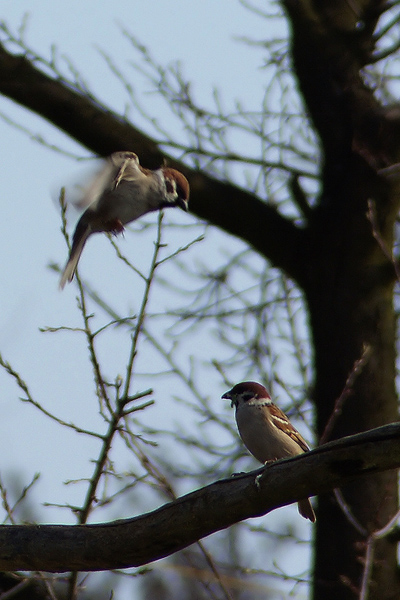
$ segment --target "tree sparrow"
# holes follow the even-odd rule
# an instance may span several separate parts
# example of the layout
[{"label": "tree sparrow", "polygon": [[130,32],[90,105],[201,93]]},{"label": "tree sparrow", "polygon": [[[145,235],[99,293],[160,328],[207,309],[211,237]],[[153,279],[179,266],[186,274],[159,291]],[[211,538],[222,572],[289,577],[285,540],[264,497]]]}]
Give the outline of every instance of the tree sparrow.
[{"label": "tree sparrow", "polygon": [[137,219],[146,213],[168,207],[178,206],[184,210],[188,211],[189,185],[183,174],[172,168],[163,167],[156,170],[146,169],[140,166],[138,157],[134,152],[114,152],[105,162],[103,167],[91,183],[83,196],[80,205],[89,205],[78,222],[74,233],[71,251],[60,281],[61,290],[67,281],[72,281],[81,253],[88,238],[92,233],[101,232],[109,232],[115,234],[123,232],[125,225]]},{"label": "tree sparrow", "polygon": [[[236,385],[222,396],[222,398],[231,400],[231,406],[236,408],[235,416],[240,436],[250,453],[261,463],[265,463],[297,455],[309,450],[308,446],[298,431],[292,426],[287,417],[277,406],[272,403],[271,398],[265,387],[255,382],[243,382]],[[304,517],[315,523],[316,518],[309,498],[298,501],[298,511]]]}]

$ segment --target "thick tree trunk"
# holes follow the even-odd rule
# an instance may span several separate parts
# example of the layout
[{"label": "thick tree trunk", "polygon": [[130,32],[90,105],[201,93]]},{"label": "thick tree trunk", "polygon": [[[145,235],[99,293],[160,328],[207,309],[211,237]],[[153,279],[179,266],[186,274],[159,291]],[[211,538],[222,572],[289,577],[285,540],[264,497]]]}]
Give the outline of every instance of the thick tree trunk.
[{"label": "thick tree trunk", "polygon": [[[379,168],[400,161],[400,110],[383,108],[361,79],[360,71],[371,59],[374,42],[373,34],[384,3],[378,0],[282,0],[292,26],[292,48],[293,64],[310,118],[320,138],[322,159],[322,190],[317,207],[307,210],[308,223],[302,228],[281,216],[275,209],[254,195],[190,169],[171,160],[170,164],[184,171],[191,183],[191,210],[208,221],[243,239],[296,280],[305,292],[309,310],[316,373],[314,394],[318,435],[323,434],[348,376],[367,343],[370,354],[334,424],[330,440],[398,420],[395,387],[395,319],[393,305],[394,268],[375,237],[379,236],[390,252],[393,245],[393,229],[400,199],[400,184],[388,182],[376,173]],[[362,478],[340,490],[358,523],[358,529],[350,522],[332,495],[320,496],[316,531],[314,600],[354,599],[360,587],[366,542],[370,533],[386,524],[397,510],[397,476],[393,471]],[[134,148],[148,167],[161,164],[161,155],[155,143],[141,132],[66,85],[40,72],[23,57],[14,57],[0,47],[0,92],[35,111],[99,154],[107,154],[115,150]],[[385,539],[376,544],[369,599],[387,600],[400,597],[400,589],[395,542]],[[376,212],[375,232],[367,216],[369,199],[373,202]]]},{"label": "thick tree trunk", "polygon": [[[377,8],[383,3],[366,1],[357,3],[359,11],[356,15],[350,2],[318,2],[310,9],[309,3],[287,0],[285,4],[293,29],[292,48],[294,64],[303,96],[321,142],[323,161],[323,186],[318,205],[308,223],[308,257],[302,285],[308,302],[316,371],[314,395],[318,436],[322,436],[355,362],[360,359],[366,344],[370,347],[370,354],[334,423],[330,438],[337,438],[397,420],[398,416],[395,382],[395,345],[396,325],[393,305],[394,267],[383,251],[378,236],[391,254],[395,219],[399,206],[399,191],[376,173],[379,168],[398,161],[399,144],[393,133],[398,132],[399,120],[393,112],[385,112],[360,77],[361,67],[370,60],[373,50],[373,34],[379,15]],[[368,536],[388,523],[397,511],[397,472],[388,472],[376,476],[363,478],[341,490],[348,507],[359,525],[358,530],[348,519],[332,494],[319,498],[315,547],[314,600],[354,599],[359,593]],[[400,597],[396,542],[382,540],[376,545],[369,599],[389,600]],[[367,216],[369,200],[377,213],[374,228]]]},{"label": "thick tree trunk", "polygon": [[[317,409],[317,431],[322,435],[355,362],[361,357],[365,345],[370,346],[370,354],[354,383],[351,394],[346,397],[341,412],[335,420],[331,438],[337,438],[397,420],[397,402],[395,388],[395,339],[396,327],[393,306],[393,291],[394,269],[373,236],[372,227],[366,216],[368,195],[360,181],[368,181],[372,185],[373,174],[368,177],[368,169],[358,169],[352,162],[351,181],[336,189],[341,198],[331,196],[330,206],[320,211],[313,223],[310,242],[310,285],[306,287],[314,343],[316,376],[314,398]],[[367,537],[386,524],[397,511],[397,473],[393,471],[371,477],[365,477],[341,490],[347,505],[365,533],[358,531],[349,521],[332,494],[319,498],[315,553],[315,600],[354,599],[354,591],[360,588]],[[400,584],[398,576],[396,543],[383,540],[376,547],[373,577],[369,597],[387,600],[400,597]],[[392,210],[386,220],[384,235],[387,244],[391,243],[394,214]],[[380,196],[380,204],[387,204],[388,199]]]}]

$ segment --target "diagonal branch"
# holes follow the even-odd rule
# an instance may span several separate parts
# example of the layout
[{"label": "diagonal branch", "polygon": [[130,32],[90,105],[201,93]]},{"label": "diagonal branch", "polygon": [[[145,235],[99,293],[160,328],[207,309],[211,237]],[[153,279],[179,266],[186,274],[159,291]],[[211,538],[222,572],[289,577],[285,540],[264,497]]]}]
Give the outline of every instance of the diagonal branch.
[{"label": "diagonal branch", "polygon": [[154,511],[135,518],[103,524],[74,526],[42,525],[0,526],[0,569],[6,571],[22,570],[61,571],[77,570],[82,571],[115,569],[142,565],[169,555],[208,535],[226,528],[241,520],[266,514],[274,509],[310,495],[324,493],[362,475],[400,467],[400,423],[395,423],[332,442],[295,458],[279,461],[255,471],[219,481],[182,497]]},{"label": "diagonal branch", "polygon": [[[25,56],[13,55],[0,45],[0,93],[46,119],[96,154],[103,156],[122,149],[131,149],[139,154],[142,164],[153,169],[161,165],[165,156],[151,138],[114,113],[66,83],[49,76],[37,68]],[[191,189],[190,210],[196,215],[245,241],[292,277],[301,281],[304,262],[298,258],[305,250],[305,233],[267,204],[254,195],[231,184],[217,180],[201,172],[190,168],[180,162],[168,157],[168,163],[183,172],[190,181]]]}]

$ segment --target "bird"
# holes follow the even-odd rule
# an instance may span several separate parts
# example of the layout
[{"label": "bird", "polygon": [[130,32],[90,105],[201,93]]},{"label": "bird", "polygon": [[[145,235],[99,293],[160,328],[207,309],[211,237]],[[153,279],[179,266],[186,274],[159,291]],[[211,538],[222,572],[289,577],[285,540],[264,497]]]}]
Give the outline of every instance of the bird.
[{"label": "bird", "polygon": [[74,231],[71,250],[60,280],[60,289],[63,289],[67,281],[72,281],[83,249],[88,238],[92,234],[98,232],[108,232],[116,235],[124,231],[124,226],[147,213],[169,207],[177,206],[187,212],[190,190],[188,181],[182,173],[172,168],[164,166],[154,170],[143,168],[139,163],[139,158],[134,152],[126,151],[120,151],[112,154],[105,160],[102,168],[92,181],[78,204],[88,207],[80,218]]},{"label": "bird", "polygon": [[[285,413],[273,403],[267,389],[261,384],[251,381],[245,381],[237,384],[230,390],[223,394],[221,398],[231,400],[231,407],[235,406],[235,416],[240,436],[247,449],[261,464],[297,455],[310,450],[301,434],[293,427]],[[298,501],[298,508],[300,515],[314,523],[316,519],[310,500],[306,498]]]}]

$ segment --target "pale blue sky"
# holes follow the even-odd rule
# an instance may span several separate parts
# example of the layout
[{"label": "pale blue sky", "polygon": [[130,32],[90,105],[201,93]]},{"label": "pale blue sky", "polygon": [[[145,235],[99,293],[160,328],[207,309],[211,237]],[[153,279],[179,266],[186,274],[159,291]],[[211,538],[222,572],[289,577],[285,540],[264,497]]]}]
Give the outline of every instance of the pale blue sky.
[{"label": "pale blue sky", "polygon": [[[3,1],[0,16],[13,31],[19,27],[25,13],[29,11],[25,40],[37,53],[49,57],[51,44],[56,44],[59,54],[65,54],[80,71],[101,100],[116,110],[122,110],[126,99],[96,48],[101,47],[130,72],[128,62],[138,58],[120,32],[120,24],[133,32],[163,64],[180,59],[198,98],[206,103],[210,98],[213,86],[220,86],[227,104],[240,97],[245,103],[257,105],[262,93],[261,53],[233,40],[235,34],[262,38],[264,23],[233,0],[210,0],[193,4],[183,0],[157,2],[155,11],[153,2],[40,2],[32,10],[32,2]],[[69,339],[38,333],[39,327],[76,321],[75,291],[71,285],[63,293],[59,293],[57,276],[46,268],[50,261],[64,262],[66,257],[65,245],[59,231],[59,215],[50,194],[55,185],[64,184],[72,172],[80,172],[76,162],[41,146],[0,119],[0,134],[3,148],[0,168],[3,201],[0,228],[4,259],[0,265],[0,279],[3,283],[0,295],[0,351],[21,373],[41,399],[57,410],[58,402],[65,417],[71,412],[76,397],[76,416],[81,416],[83,394],[77,379],[68,367]],[[43,471],[43,448],[37,445],[36,427],[49,425],[34,410],[16,401],[14,384],[0,371],[1,386],[0,411],[4,432],[0,437],[0,446],[3,456],[11,452],[15,459],[15,469],[28,473],[37,470]],[[87,152],[60,132],[27,111],[0,96],[0,111],[53,144],[85,157]],[[101,259],[111,270],[115,269],[115,257],[104,239],[93,238],[86,248],[82,267],[87,273],[97,270],[99,248],[106,249]],[[51,426],[45,436],[54,435],[54,439],[47,438],[58,472],[62,463],[71,459],[56,442],[67,433]],[[30,456],[19,452],[21,438],[26,440]],[[178,215],[186,224],[195,221],[192,216]],[[6,432],[19,431],[10,441]],[[62,382],[68,385],[63,394]],[[132,241],[127,233],[126,244]]]},{"label": "pale blue sky", "polygon": [[[234,40],[235,35],[263,39],[267,23],[233,0],[204,0],[194,3],[183,0],[159,0],[155,3],[133,0],[114,3],[96,0],[57,2],[46,0],[36,3],[26,0],[2,0],[0,16],[13,31],[18,28],[25,12],[30,12],[25,39],[37,53],[49,57],[51,45],[55,44],[61,57],[64,53],[78,69],[99,99],[118,112],[123,110],[126,99],[97,49],[102,48],[135,80],[129,62],[138,58],[120,31],[122,25],[149,47],[155,59],[164,65],[180,59],[187,78],[193,82],[193,92],[199,101],[206,104],[211,100],[213,87],[220,88],[226,105],[232,107],[237,98],[247,107],[258,109],[262,98],[265,73],[262,68],[264,52]],[[56,336],[39,333],[39,327],[78,324],[73,285],[60,294],[58,287],[58,277],[46,267],[52,260],[63,264],[67,256],[60,230],[60,219],[50,193],[54,185],[63,184],[71,172],[79,170],[75,161],[42,146],[0,119],[2,202],[0,233],[3,259],[0,263],[0,352],[21,374],[31,387],[38,400],[65,419],[79,422],[82,426],[93,427],[94,405],[86,411],[85,403],[88,397],[93,398],[85,346],[66,334]],[[7,375],[0,370],[0,454],[3,458],[0,471],[4,478],[13,469],[20,473],[26,484],[33,472],[40,471],[42,476],[34,497],[38,502],[44,499],[54,503],[81,502],[81,489],[63,485],[63,480],[88,476],[93,471],[88,459],[96,457],[98,444],[53,424],[32,408],[16,400],[20,393]],[[106,239],[92,239],[85,250],[81,268],[84,275],[91,273],[93,282],[100,286],[103,279],[118,286],[121,309],[137,310],[137,303],[128,285],[124,285],[124,270],[118,265]],[[0,96],[0,112],[54,144],[79,156],[87,156],[87,152],[53,127]],[[71,517],[64,511],[43,508],[40,518],[47,521],[68,521]],[[195,222],[193,215],[169,214],[167,218],[189,224]],[[149,381],[143,388],[153,386],[156,398],[165,399],[165,390],[157,386],[157,381]],[[109,362],[118,370],[121,348],[115,348]],[[123,249],[134,248],[133,234],[128,232],[125,237]],[[172,242],[178,247],[190,239],[191,234]],[[218,243],[217,235],[210,232],[206,244]],[[225,385],[221,382],[215,400],[218,404]],[[145,94],[145,101],[149,107],[158,101]],[[198,348],[200,355],[206,360],[207,348]],[[100,256],[103,272],[97,274]]]}]

